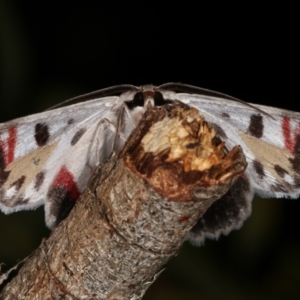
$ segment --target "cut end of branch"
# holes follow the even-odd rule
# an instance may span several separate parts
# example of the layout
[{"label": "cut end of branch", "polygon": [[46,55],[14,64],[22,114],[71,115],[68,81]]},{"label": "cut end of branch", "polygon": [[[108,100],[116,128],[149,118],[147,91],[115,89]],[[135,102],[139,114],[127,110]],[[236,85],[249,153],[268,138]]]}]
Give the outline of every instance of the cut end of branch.
[{"label": "cut end of branch", "polygon": [[127,151],[125,158],[127,165],[134,171],[139,172],[142,177],[158,192],[170,200],[175,201],[188,201],[195,197],[194,191],[203,188],[208,188],[222,186],[226,186],[227,191],[235,180],[245,169],[247,164],[242,150],[239,146],[235,146],[232,150],[228,152],[223,141],[217,136],[215,131],[195,109],[182,104],[176,104],[178,105],[166,106],[159,108],[155,107],[147,111],[146,115],[136,129],[139,133],[140,139],[130,144],[125,146],[124,151]]}]

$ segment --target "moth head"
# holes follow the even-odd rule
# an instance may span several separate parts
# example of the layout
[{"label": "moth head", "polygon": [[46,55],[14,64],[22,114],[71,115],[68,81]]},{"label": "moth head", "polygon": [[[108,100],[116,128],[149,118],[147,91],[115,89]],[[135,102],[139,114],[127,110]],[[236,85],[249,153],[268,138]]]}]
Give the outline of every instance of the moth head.
[{"label": "moth head", "polygon": [[173,99],[169,98],[170,93],[174,93],[170,91],[161,90],[157,87],[150,85],[146,85],[138,88],[138,90],[132,90],[122,94],[121,97],[129,112],[131,117],[134,124],[137,125],[140,120],[147,109],[157,106],[162,106],[173,103]]}]

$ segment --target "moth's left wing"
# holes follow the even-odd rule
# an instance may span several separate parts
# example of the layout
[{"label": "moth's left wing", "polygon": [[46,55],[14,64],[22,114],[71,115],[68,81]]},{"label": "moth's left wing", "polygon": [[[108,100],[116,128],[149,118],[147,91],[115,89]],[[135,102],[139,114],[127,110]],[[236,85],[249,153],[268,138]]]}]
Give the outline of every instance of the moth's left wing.
[{"label": "moth's left wing", "polygon": [[251,107],[242,103],[219,98],[205,96],[185,94],[177,94],[178,100],[184,101],[188,104],[197,108],[204,116],[207,121],[211,123],[220,137],[230,148],[236,145],[241,145],[246,156],[248,164],[246,173],[249,178],[252,185],[257,193],[263,196],[297,198],[300,193],[300,113],[290,111],[282,109],[254,104],[249,104],[253,107]]},{"label": "moth's left wing", "polygon": [[224,196],[213,204],[191,231],[188,239],[193,243],[199,245],[207,238],[217,239],[222,234],[228,234],[231,230],[240,228],[244,221],[251,214],[251,203],[255,192],[264,197],[276,197],[297,198],[300,193],[300,113],[254,104],[249,105],[221,98],[206,96],[186,94],[176,94],[176,99],[197,108],[204,117],[215,129],[220,138],[225,141],[229,149],[236,145],[240,145],[244,151],[248,164],[246,171],[242,176]]},{"label": "moth's left wing", "polygon": [[8,213],[24,209],[33,209],[45,202],[47,226],[52,227],[63,216],[57,216],[63,205],[69,210],[68,206],[72,206],[88,183],[97,165],[103,163],[111,153],[116,131],[116,121],[123,106],[118,97],[105,97],[64,107],[17,119],[0,125],[0,208],[3,212]]}]

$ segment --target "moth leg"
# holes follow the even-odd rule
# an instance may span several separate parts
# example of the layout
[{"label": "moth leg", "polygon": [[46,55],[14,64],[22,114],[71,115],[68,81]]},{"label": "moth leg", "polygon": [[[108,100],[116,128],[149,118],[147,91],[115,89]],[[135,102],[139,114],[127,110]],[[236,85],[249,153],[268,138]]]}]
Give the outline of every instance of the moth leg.
[{"label": "moth leg", "polygon": [[89,163],[94,166],[97,166],[97,168],[103,164],[108,160],[111,158],[114,153],[115,152],[114,147],[115,142],[117,133],[117,129],[114,123],[108,119],[104,119],[100,121],[94,134],[93,142],[91,146],[92,150],[96,155],[95,157],[95,161],[90,161]]}]

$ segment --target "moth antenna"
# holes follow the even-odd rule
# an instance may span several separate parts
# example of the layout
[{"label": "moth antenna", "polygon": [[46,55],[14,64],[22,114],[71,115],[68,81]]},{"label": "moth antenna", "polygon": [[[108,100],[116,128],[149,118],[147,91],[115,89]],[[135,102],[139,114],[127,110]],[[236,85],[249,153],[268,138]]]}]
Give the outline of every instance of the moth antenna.
[{"label": "moth antenna", "polygon": [[118,85],[107,88],[102,89],[88,93],[78,96],[71,98],[51,107],[45,110],[46,111],[55,109],[66,105],[75,104],[81,102],[83,102],[98,98],[116,94],[116,95],[126,91],[130,89],[137,90],[139,88],[133,85],[125,84],[123,85]]},{"label": "moth antenna", "polygon": [[227,94],[195,86],[181,83],[174,83],[170,82],[172,83],[167,83],[159,86],[158,89],[169,89],[174,91],[190,93],[195,93],[197,94],[210,96],[219,97],[232,101],[238,102],[255,110],[269,117],[274,120],[275,120],[275,118],[266,112],[242,100],[238,98],[231,96]]}]

